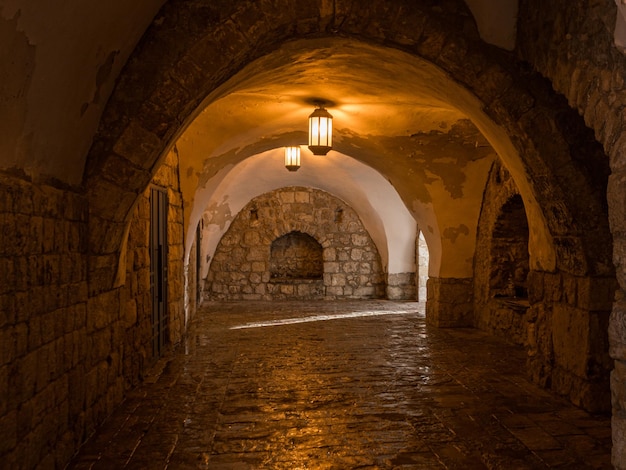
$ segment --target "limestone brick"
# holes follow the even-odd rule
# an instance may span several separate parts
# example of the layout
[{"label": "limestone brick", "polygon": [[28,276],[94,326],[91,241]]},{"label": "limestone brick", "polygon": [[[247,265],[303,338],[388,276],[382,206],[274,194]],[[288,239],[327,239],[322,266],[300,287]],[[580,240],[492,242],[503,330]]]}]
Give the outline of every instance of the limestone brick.
[{"label": "limestone brick", "polygon": [[580,377],[584,377],[586,373],[587,363],[587,358],[590,352],[589,335],[589,316],[584,310],[573,308],[563,304],[556,304],[553,308],[553,321],[552,325],[554,354],[556,364],[568,371]]},{"label": "limestone brick", "polygon": [[615,359],[623,361],[626,361],[626,304],[623,299],[622,299],[613,306],[610,317],[608,332],[610,344],[610,355]]},{"label": "limestone brick", "polygon": [[[212,286],[207,293],[208,298],[214,298],[240,300],[253,294],[263,295],[267,298],[323,298],[358,297],[359,287],[368,287],[363,295],[369,298],[375,295],[384,296],[384,289],[377,288],[384,283],[378,251],[353,210],[337,199],[321,191],[307,188],[283,188],[258,197],[242,210],[220,241],[209,270],[208,283]],[[309,275],[318,269],[320,261],[323,266],[322,280],[313,282],[309,279],[293,279],[291,288],[287,288],[284,279],[273,279],[272,275],[281,278],[301,270]],[[336,222],[330,207],[341,207],[343,222]],[[305,234],[310,238],[288,239],[283,237],[295,233]],[[254,209],[258,217],[254,224],[250,224],[247,217]],[[321,246],[320,260],[316,260],[314,246]],[[286,256],[282,261],[270,261],[273,252],[276,259]],[[271,280],[265,289],[259,287]],[[245,267],[251,263],[250,271]],[[275,239],[281,242],[273,245]]]},{"label": "limestone brick", "polygon": [[616,360],[611,375],[612,407],[615,414],[626,417],[626,363],[621,360]]},{"label": "limestone brick", "polygon": [[430,277],[428,281],[428,295],[426,307],[426,321],[433,326],[444,327],[456,327],[469,326],[472,321],[472,315],[473,309],[472,302],[473,298],[472,293],[473,285],[471,279],[438,278]]},{"label": "limestone brick", "polygon": [[416,297],[416,277],[415,273],[412,272],[408,273],[403,273],[387,274],[387,298],[394,300],[414,300]]}]

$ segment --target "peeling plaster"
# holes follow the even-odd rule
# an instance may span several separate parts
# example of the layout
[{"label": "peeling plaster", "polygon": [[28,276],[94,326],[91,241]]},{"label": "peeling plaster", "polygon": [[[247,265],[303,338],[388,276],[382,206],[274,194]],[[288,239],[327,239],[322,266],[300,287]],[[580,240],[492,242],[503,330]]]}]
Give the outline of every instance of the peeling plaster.
[{"label": "peeling plaster", "polygon": [[91,104],[98,105],[96,104],[101,104],[101,99],[102,87],[106,85],[113,71],[113,66],[116,58],[121,51],[117,50],[110,52],[103,64],[98,69],[96,75],[95,88],[96,88],[91,102],[84,103],[81,108],[81,116],[83,116]]},{"label": "peeling plaster", "polygon": [[0,119],[3,123],[0,138],[0,169],[21,167],[27,177],[55,180],[63,185],[78,186],[82,181],[86,158],[104,108],[119,72],[158,10],[165,0],[148,0],[123,4],[116,2],[85,2],[78,0],[66,0],[62,2],[42,2],[18,0],[6,0],[0,3],[0,66],[3,76],[0,86]]},{"label": "peeling plaster", "polygon": [[224,231],[225,227],[233,221],[234,217],[231,213],[230,207],[227,201],[229,196],[225,195],[220,203],[213,201],[210,202],[204,213],[205,226],[210,224],[219,227],[220,231]]},{"label": "peeling plaster", "polygon": [[[419,225],[433,228],[424,234],[432,256],[429,268],[431,275],[460,278],[471,277],[473,268],[471,260],[475,249],[476,228],[489,167],[499,157],[517,181],[537,234],[530,242],[538,245],[530,248],[543,266],[553,265],[553,254],[542,249],[542,242],[549,236],[522,162],[507,134],[484,111],[484,103],[432,64],[400,51],[344,38],[319,38],[287,42],[274,52],[251,63],[207,98],[177,142],[183,168],[195,168],[180,176],[185,201],[193,202],[191,222],[199,220],[197,203],[209,201],[207,186],[214,187],[224,168],[232,165],[234,173],[227,178],[236,180],[242,162],[275,148],[306,142],[306,120],[312,109],[309,100],[311,96],[323,96],[332,101],[335,131],[334,151],[349,156],[372,168],[393,186]],[[240,185],[267,184],[274,170],[269,167],[238,181]],[[448,232],[449,238],[443,237],[438,227],[456,227],[467,226],[468,234]],[[367,183],[348,173],[344,180],[367,192]],[[300,185],[320,188],[323,177],[299,181]],[[305,160],[295,179],[307,173]],[[333,167],[321,168],[328,175],[334,175]],[[423,208],[428,208],[429,216],[419,213]]]},{"label": "peeling plaster", "polygon": [[[443,234],[444,238],[448,239],[453,243],[455,243],[460,234],[465,236],[469,235],[469,229],[466,225],[462,224],[457,227],[449,227],[443,230]],[[467,258],[470,259],[472,258]]]}]

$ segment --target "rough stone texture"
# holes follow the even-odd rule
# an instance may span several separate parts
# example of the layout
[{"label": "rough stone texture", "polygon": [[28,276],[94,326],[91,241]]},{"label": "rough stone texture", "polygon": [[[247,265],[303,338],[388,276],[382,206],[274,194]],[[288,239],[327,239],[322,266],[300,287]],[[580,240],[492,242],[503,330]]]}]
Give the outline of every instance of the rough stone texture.
[{"label": "rough stone texture", "polygon": [[152,376],[129,397],[71,463],[68,470],[84,470],[89,468],[134,469],[170,468],[175,469],[296,469],[305,467],[319,469],[503,469],[607,469],[610,461],[610,419],[606,416],[594,416],[528,382],[523,373],[524,351],[476,329],[437,329],[424,324],[423,303],[379,301],[337,302],[252,302],[206,303],[200,310],[198,320],[191,325],[184,347],[164,359]]},{"label": "rough stone texture", "polygon": [[[113,403],[121,398],[121,388],[108,374],[115,375],[119,367],[119,356],[111,352],[110,340],[116,334],[109,324],[108,313],[102,312],[96,303],[88,300],[87,275],[87,200],[79,194],[1,174],[0,181],[0,459],[4,468],[33,468],[45,461],[50,468],[64,465],[82,440],[93,430],[96,423],[112,410]],[[117,298],[114,294],[110,301],[116,306]]]},{"label": "rough stone texture", "polygon": [[615,280],[610,278],[591,279],[578,277],[565,273],[549,273],[532,271],[529,280],[530,308],[528,312],[529,329],[528,344],[529,355],[528,366],[532,379],[539,384],[544,384],[556,392],[568,396],[572,402],[590,411],[608,411],[610,407],[609,374],[612,367],[612,362],[608,354],[608,325],[610,306],[598,304],[590,300],[587,294],[590,288],[598,292],[605,292],[615,288]]},{"label": "rough stone texture", "polygon": [[[128,236],[126,258],[126,281],[121,293],[126,303],[122,311],[122,326],[124,334],[123,374],[127,387],[135,385],[143,379],[146,368],[157,359],[153,354],[152,345],[152,304],[150,270],[150,186],[138,200],[133,214]],[[175,153],[170,153],[153,179],[153,184],[167,188],[169,208],[168,213],[168,320],[169,343],[174,344],[180,342],[184,329],[183,286],[183,228],[181,198],[178,186],[178,164]]]},{"label": "rough stone texture", "polygon": [[[528,0],[520,3],[519,42],[518,53],[542,74],[550,79],[555,90],[565,95],[571,106],[578,110],[603,146],[610,159],[611,174],[607,195],[613,243],[613,258],[620,287],[618,299],[623,298],[626,287],[626,265],[625,261],[626,233],[623,214],[626,189],[626,160],[624,156],[626,141],[626,130],[623,109],[626,102],[626,58],[613,44],[613,34],[617,9],[613,2],[595,2],[591,4],[578,0],[573,2],[555,1],[547,5],[534,0]],[[626,422],[620,400],[613,399],[613,463],[616,468],[626,469]],[[617,302],[611,316],[611,356],[618,361],[625,361],[626,351],[622,346],[626,341],[626,331],[622,328],[624,309]],[[623,385],[626,381],[623,368],[617,367],[613,373],[612,392],[614,397],[623,393]],[[554,26],[550,28],[541,27],[548,23]]]},{"label": "rough stone texture", "polygon": [[[151,361],[150,336],[150,287],[148,241],[149,205],[145,196],[139,200],[129,232],[126,286],[90,296],[88,286],[88,205],[85,197],[70,191],[33,183],[2,175],[0,179],[0,318],[0,459],[2,468],[62,468],[80,445],[123,399],[124,392],[138,381]],[[175,190],[170,190],[171,210],[170,241],[172,248],[170,262],[170,310],[172,314],[172,341],[180,341],[182,330],[178,317],[182,298],[182,214]],[[168,162],[154,181],[174,188],[178,178]],[[114,267],[117,261],[106,258]]]},{"label": "rough stone texture", "polygon": [[[485,193],[479,226],[477,250],[475,259],[474,322],[475,326],[528,348],[528,372],[533,381],[569,398],[574,403],[590,411],[606,411],[610,410],[609,374],[611,363],[608,353],[608,339],[606,331],[615,282],[612,278],[575,276],[561,271],[550,273],[528,270],[528,228],[524,221],[518,220],[524,213],[519,207],[511,214],[511,202],[519,198],[515,184],[507,171],[498,164],[494,164]],[[510,274],[511,285],[501,275],[504,270]],[[513,268],[506,270],[513,263]]]},{"label": "rough stone texture", "polygon": [[[273,191],[254,199],[241,210],[218,245],[208,273],[206,297],[212,300],[255,300],[373,298],[382,298],[385,294],[385,281],[377,249],[355,212],[342,201],[322,191],[309,188],[292,187]],[[300,277],[272,275],[271,247],[276,240],[295,231],[313,238],[322,248],[323,274],[321,279],[313,279],[308,275]],[[279,274],[274,265],[274,274]],[[336,216],[340,208],[341,217]]]},{"label": "rough stone texture", "polygon": [[465,327],[472,326],[473,307],[472,303],[473,299],[473,279],[438,278],[430,277],[428,280],[427,291],[426,314],[426,320],[429,325],[440,327]]},{"label": "rough stone texture", "polygon": [[418,255],[417,267],[418,271],[416,278],[417,284],[417,300],[425,303],[427,296],[427,288],[429,264],[429,250],[422,232],[420,232],[416,240],[416,252]]},{"label": "rough stone texture", "polygon": [[176,152],[170,152],[159,168],[151,183],[168,189],[168,206],[169,204],[167,226],[168,240],[168,302],[170,343],[179,343],[185,331],[184,296],[185,289],[184,266],[184,252],[183,201],[179,186],[178,165],[178,158]]},{"label": "rough stone texture", "polygon": [[[90,196],[96,205],[98,194],[112,193],[116,209],[97,204],[98,228],[94,227],[94,252],[104,257],[121,237],[120,225],[133,198],[127,188],[107,183],[118,178],[107,173],[100,177],[100,169],[115,168],[106,162],[117,160],[118,143],[128,142],[126,134],[143,133],[150,144],[138,157],[125,154],[121,165],[150,167],[179,128],[179,116],[187,116],[205,96],[247,63],[287,39],[331,31],[397,47],[430,60],[477,96],[487,113],[509,135],[520,154],[530,188],[547,218],[546,223],[555,237],[558,269],[580,276],[592,273],[611,277],[610,236],[606,222],[605,192],[608,164],[592,133],[585,129],[565,102],[553,93],[551,84],[522,64],[515,64],[510,56],[483,50],[469,15],[459,2],[412,4],[416,9],[407,9],[405,2],[369,2],[366,8],[355,8],[340,2],[334,11],[323,2],[289,4],[253,4],[249,2],[231,2],[231,22],[220,24],[221,15],[197,2],[171,2],[132,58],[111,99],[90,158]],[[605,141],[615,170],[622,154],[613,144],[620,142],[622,102],[611,88],[621,92],[623,61],[611,48],[609,20],[597,25],[599,16],[606,21],[615,6],[594,4],[590,12],[580,0],[573,5],[561,1],[546,5],[530,1],[521,3],[520,41],[529,46],[517,52],[571,97],[581,98],[581,113],[597,133],[603,131],[612,138]],[[131,188],[142,190],[146,182],[140,173],[138,179],[129,179]],[[607,80],[602,72],[608,61],[617,72]],[[616,192],[609,192],[609,200],[615,208],[621,200]],[[180,93],[166,93],[174,80]],[[620,280],[624,279],[620,258],[616,256]],[[106,285],[106,269],[96,284]],[[616,247],[626,245],[621,236],[616,237]],[[196,19],[189,35],[187,19]],[[596,33],[610,39],[596,42]],[[250,37],[242,35],[254,24]],[[611,103],[597,103],[603,95]],[[612,111],[611,119],[606,119],[605,109]],[[230,48],[230,55],[215,53]],[[577,70],[569,66],[579,61]],[[561,34],[571,26],[570,34]],[[544,31],[554,31],[553,38]],[[599,54],[595,47],[605,47]],[[562,66],[562,72],[551,73]]]},{"label": "rough stone texture", "polygon": [[[2,462],[11,468],[19,463],[61,466],[82,439],[120,398],[119,366],[120,328],[106,324],[127,308],[126,299],[113,287],[122,240],[131,208],[156,171],[155,163],[180,125],[201,100],[240,67],[283,40],[299,35],[318,34],[341,27],[338,32],[403,48],[430,59],[473,91],[493,118],[508,131],[521,152],[540,205],[555,216],[548,221],[552,232],[559,235],[560,267],[572,275],[541,273],[533,289],[537,296],[530,313],[546,320],[536,322],[537,353],[546,355],[539,363],[549,365],[553,354],[549,342],[552,317],[558,314],[559,329],[580,328],[580,310],[589,312],[596,290],[586,271],[608,276],[597,292],[608,293],[613,265],[605,254],[612,244],[603,226],[605,189],[600,183],[607,168],[602,158],[594,159],[593,137],[571,123],[569,115],[546,112],[546,108],[563,109],[547,85],[534,94],[524,87],[537,82],[536,74],[525,75],[490,49],[484,56],[476,46],[470,19],[465,14],[443,27],[454,1],[414,11],[403,8],[407,2],[369,2],[365,8],[350,8],[342,2],[336,14],[314,2],[283,4],[232,2],[206,6],[205,2],[174,1],[158,18],[119,80],[92,150],[86,183],[89,205],[76,193],[8,178],[0,194],[3,236],[0,276],[4,276],[0,302],[9,319],[1,318],[2,346],[12,362],[0,364],[0,388],[10,399],[1,402]],[[584,117],[611,158],[612,175],[608,195],[614,244],[614,260],[622,291],[626,285],[626,231],[622,214],[626,189],[624,146],[626,142],[623,120],[625,59],[612,47],[611,34],[615,11],[613,2],[520,1],[519,50],[522,59],[546,77]],[[626,469],[626,422],[620,399],[614,400],[614,465]],[[615,360],[624,361],[623,308],[616,304],[612,317],[612,352]],[[61,342],[78,365],[71,371],[58,373]],[[625,381],[624,370],[616,368],[613,395],[620,397]],[[82,247],[74,252],[64,230],[79,232]],[[545,285],[568,285],[562,292],[569,298],[578,298],[576,306],[553,296],[561,290]],[[576,379],[557,370],[559,384]],[[69,283],[60,280],[70,272],[78,278]],[[42,206],[30,202],[41,197],[49,201]],[[430,304],[436,314],[445,311],[437,304]],[[585,239],[585,252],[573,237]],[[74,208],[79,208],[80,217],[66,214]],[[559,355],[572,345],[561,342]],[[40,389],[44,384],[57,378],[56,384]],[[69,269],[64,261],[74,253]],[[90,211],[88,234],[84,228]],[[218,28],[220,20],[230,18]]]},{"label": "rough stone texture", "polygon": [[391,300],[417,300],[416,277],[416,273],[396,273],[387,275],[387,288],[386,290],[387,298]]},{"label": "rough stone texture", "polygon": [[197,230],[195,238],[190,251],[190,256],[187,264],[184,265],[186,282],[184,304],[184,320],[186,325],[193,319],[196,311],[202,300],[202,287],[199,276],[200,264],[200,258],[201,254],[200,250],[202,235],[201,230]]},{"label": "rough stone texture", "polygon": [[492,167],[485,192],[479,221],[476,252],[474,264],[474,325],[493,334],[506,338],[516,344],[527,345],[530,326],[528,314],[527,278],[529,269],[528,262],[528,226],[522,202],[512,177],[501,164],[495,163]]}]

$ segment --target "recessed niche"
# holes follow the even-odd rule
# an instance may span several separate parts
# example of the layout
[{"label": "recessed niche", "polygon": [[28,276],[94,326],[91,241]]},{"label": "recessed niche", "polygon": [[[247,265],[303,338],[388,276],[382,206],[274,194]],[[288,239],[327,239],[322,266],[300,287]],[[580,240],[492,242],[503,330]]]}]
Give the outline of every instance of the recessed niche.
[{"label": "recessed niche", "polygon": [[311,235],[297,231],[293,231],[274,240],[271,245],[270,266],[271,279],[323,279],[323,248]]}]

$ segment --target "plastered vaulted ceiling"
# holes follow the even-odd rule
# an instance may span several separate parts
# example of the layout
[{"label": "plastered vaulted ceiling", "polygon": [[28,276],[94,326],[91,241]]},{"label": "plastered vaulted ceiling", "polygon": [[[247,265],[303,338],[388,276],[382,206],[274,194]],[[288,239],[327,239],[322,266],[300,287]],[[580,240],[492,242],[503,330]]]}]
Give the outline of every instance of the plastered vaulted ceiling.
[{"label": "plastered vaulted ceiling", "polygon": [[[86,158],[101,115],[118,76],[141,37],[165,1],[161,0],[91,2],[68,0],[61,3],[44,3],[34,0],[5,0],[0,3],[0,69],[2,73],[0,84],[0,168],[20,170],[30,177],[52,178],[70,185],[79,185],[82,181]],[[485,41],[510,49],[517,1],[469,0],[468,4],[480,24],[491,24],[489,31],[485,30]]]},{"label": "plastered vaulted ceiling", "polygon": [[[454,255],[443,260],[443,270],[467,273],[471,272],[471,256],[484,185],[495,152],[461,108],[479,106],[474,99],[433,66],[401,52],[345,39],[327,38],[287,43],[277,51],[254,62],[210,96],[175,145],[181,163],[181,183],[185,199],[189,226],[196,226],[206,206],[218,203],[228,205],[229,191],[217,191],[224,200],[214,201],[216,187],[226,175],[224,171],[257,154],[287,145],[307,143],[307,118],[317,99],[324,100],[334,117],[334,150],[374,169],[384,176],[374,188],[369,180],[367,193],[383,193],[383,182],[393,185],[423,231],[432,249],[443,236],[443,244],[454,245]],[[269,178],[279,179],[271,186],[288,185],[294,180],[274,159],[267,158],[253,173],[242,172],[232,189],[246,187],[248,199],[256,196]],[[298,178],[299,184],[327,190],[347,185],[346,177],[359,180],[363,173],[355,168],[346,173],[328,163],[323,170],[324,178]],[[319,168],[323,159],[331,161],[333,157],[317,157],[305,151],[302,174],[308,166]],[[394,253],[406,259],[407,248],[390,245],[390,264],[395,266]],[[352,202],[363,219],[374,218],[371,207]],[[392,212],[407,211],[388,200],[380,204]],[[386,230],[408,232],[408,223],[404,222]],[[434,253],[433,260],[438,266],[438,254]]]},{"label": "plastered vaulted ceiling", "polygon": [[[468,276],[471,272],[471,260],[482,193],[490,165],[500,150],[472,112],[481,105],[433,66],[398,51],[342,38],[293,41],[252,63],[205,99],[194,116],[181,117],[187,124],[169,147],[180,157],[182,189],[186,207],[187,233],[191,233],[224,177],[245,160],[289,144],[306,142],[306,119],[316,99],[324,99],[335,118],[335,151],[378,172],[397,194],[434,247],[441,243],[450,246],[448,259],[441,260],[441,274]],[[119,73],[164,1],[156,0],[130,4],[119,1],[96,3],[69,0],[60,5],[24,0],[6,0],[0,4],[0,64],[4,76],[0,84],[0,168],[34,178],[80,188],[89,151],[101,116]],[[512,49],[517,1],[467,0],[483,39],[504,49]],[[337,186],[345,173],[325,171],[327,187]],[[236,182],[248,188],[251,197],[259,190],[253,178]],[[270,158],[257,169],[257,174],[277,171]],[[313,156],[305,153],[303,165]],[[300,184],[316,185],[305,178]],[[353,179],[361,172],[348,172]],[[367,190],[376,195],[376,186]]]}]

